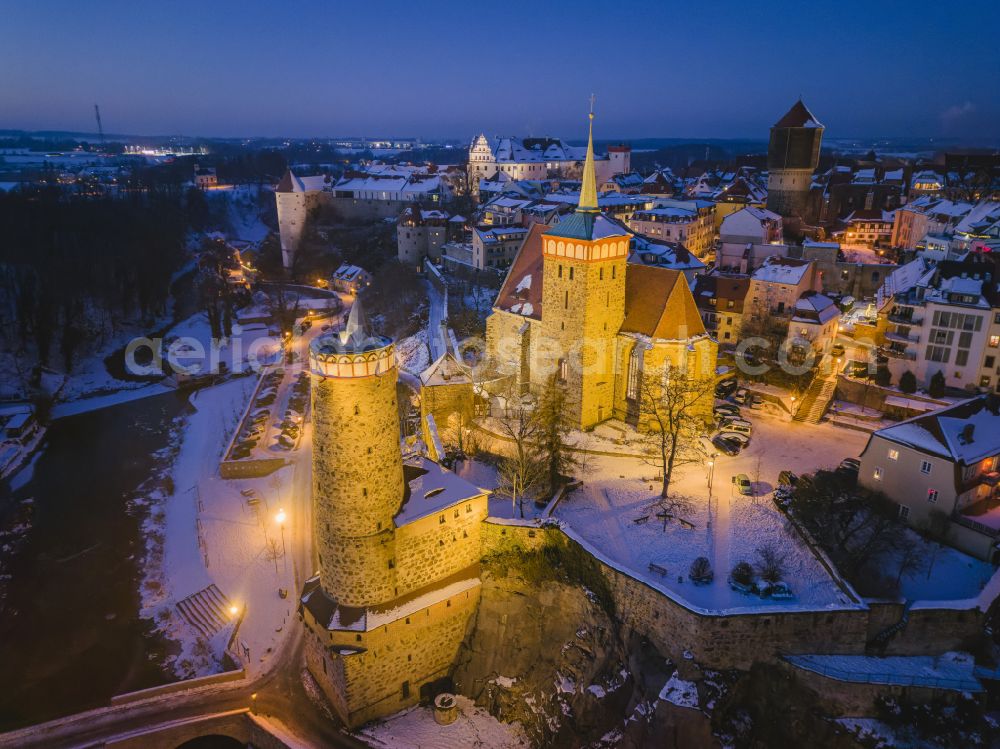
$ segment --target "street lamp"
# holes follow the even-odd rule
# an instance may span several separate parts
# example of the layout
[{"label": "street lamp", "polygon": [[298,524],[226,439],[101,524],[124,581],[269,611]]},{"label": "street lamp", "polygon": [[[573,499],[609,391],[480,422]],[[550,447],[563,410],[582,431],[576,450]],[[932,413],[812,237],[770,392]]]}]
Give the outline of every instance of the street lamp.
[{"label": "street lamp", "polygon": [[282,553],[286,570],[287,568],[287,562],[284,535],[284,526],[286,518],[286,514],[284,510],[279,508],[278,512],[275,519],[279,523],[281,531],[282,547]]},{"label": "street lamp", "polygon": [[235,605],[231,605],[229,609],[229,614],[230,612],[231,617],[236,617],[239,611],[239,607]]}]

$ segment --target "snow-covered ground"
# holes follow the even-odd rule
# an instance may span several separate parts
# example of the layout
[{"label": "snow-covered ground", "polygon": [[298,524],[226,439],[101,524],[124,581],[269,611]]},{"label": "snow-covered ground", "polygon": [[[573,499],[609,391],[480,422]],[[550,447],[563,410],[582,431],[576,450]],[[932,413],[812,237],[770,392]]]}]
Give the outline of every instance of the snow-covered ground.
[{"label": "snow-covered ground", "polygon": [[490,715],[484,708],[478,707],[466,697],[456,696],[459,714],[458,720],[449,725],[439,725],[434,720],[432,707],[415,707],[363,728],[357,736],[372,746],[396,749],[468,749],[472,747],[487,747],[491,749],[511,749],[515,747],[527,747],[531,745],[519,724],[502,723]]},{"label": "snow-covered ground", "polygon": [[[801,473],[836,466],[843,457],[858,456],[867,438],[865,434],[824,424],[816,425],[785,421],[752,411],[754,431],[750,447],[737,457],[719,456],[712,470],[712,495],[708,490],[709,469],[705,463],[681,466],[670,491],[688,500],[681,506],[666,509],[687,523],[670,520],[665,524],[655,514],[662,509],[655,467],[637,458],[590,455],[581,469],[582,487],[565,498],[554,514],[596,549],[626,567],[633,575],[667,588],[695,607],[714,611],[766,607],[797,607],[820,608],[848,605],[850,600],[769,499],[781,469]],[[756,549],[770,543],[784,556],[785,579],[796,596],[790,600],[774,600],[735,591],[728,584],[728,574],[738,561],[756,562]],[[710,559],[715,580],[698,586],[687,579],[690,565],[700,555]],[[745,472],[754,484],[757,496],[742,496],[732,489],[731,476]],[[599,436],[587,435],[588,447],[594,447]],[[617,449],[637,450],[627,445]]]},{"label": "snow-covered ground", "polygon": [[[240,371],[249,366],[270,364],[280,356],[281,342],[279,338],[271,335],[267,325],[259,322],[245,325],[234,324],[232,338],[216,340],[217,360],[224,363],[234,372]],[[182,366],[192,368],[201,367],[201,372],[207,372],[218,368],[211,363],[213,344],[211,329],[205,312],[199,312],[174,326],[164,337],[164,358],[170,350]]]},{"label": "snow-covered ground", "polygon": [[422,329],[415,334],[399,340],[395,345],[397,360],[400,367],[414,374],[418,375],[430,365],[430,359],[428,343],[428,335],[426,329]]},{"label": "snow-covered ground", "polygon": [[[171,497],[146,497],[151,509],[144,528],[147,540],[146,570],[142,586],[142,617],[152,618],[181,651],[170,662],[177,676],[188,677],[221,671],[223,653],[238,617],[206,642],[179,613],[178,602],[214,584],[242,614],[238,637],[250,650],[249,669],[260,665],[280,642],[285,625],[294,620],[294,566],[291,559],[293,537],[290,519],[282,540],[282,530],[274,518],[279,507],[290,514],[300,511],[301,498],[293,495],[295,464],[264,478],[228,482],[218,475],[218,463],[225,445],[254,386],[254,378],[243,378],[195,392],[190,399],[196,410],[177,433],[181,444],[172,468],[173,490]],[[253,489],[261,501],[253,506],[241,491]],[[289,598],[279,598],[279,587],[290,591]],[[279,555],[284,545],[288,554]]]},{"label": "snow-covered ground", "polygon": [[[204,192],[210,204],[225,201],[224,208],[218,212],[225,218],[227,234],[230,238],[242,240],[253,243],[258,243],[268,236],[271,229],[262,220],[259,195],[262,190],[257,185],[243,184],[239,185],[224,185]],[[269,186],[265,191],[270,192]]]}]

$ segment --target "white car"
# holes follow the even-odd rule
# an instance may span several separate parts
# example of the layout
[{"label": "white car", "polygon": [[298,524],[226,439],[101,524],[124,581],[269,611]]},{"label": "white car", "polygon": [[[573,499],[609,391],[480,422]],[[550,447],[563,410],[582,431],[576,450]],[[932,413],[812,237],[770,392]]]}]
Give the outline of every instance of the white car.
[{"label": "white car", "polygon": [[720,431],[741,433],[748,436],[752,434],[753,428],[751,423],[743,419],[724,419],[720,426]]}]

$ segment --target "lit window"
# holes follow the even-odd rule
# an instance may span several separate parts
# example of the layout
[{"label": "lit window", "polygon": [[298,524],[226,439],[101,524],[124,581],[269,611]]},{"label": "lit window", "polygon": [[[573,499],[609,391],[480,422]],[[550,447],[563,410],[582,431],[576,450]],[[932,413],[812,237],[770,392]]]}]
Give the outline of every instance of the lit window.
[{"label": "lit window", "polygon": [[929,489],[927,498],[928,502],[936,503],[938,496],[938,490],[934,489]]},{"label": "lit window", "polygon": [[878,481],[882,480],[883,473],[883,469],[880,467],[875,467],[873,475],[874,480]]},{"label": "lit window", "polygon": [[995,348],[1000,346],[1000,335],[991,335],[989,338],[989,346]]},{"label": "lit window", "polygon": [[932,469],[932,465],[929,461],[923,460],[921,464],[920,470],[922,474],[929,475]]},{"label": "lit window", "polygon": [[898,460],[899,454],[898,450],[894,449],[890,449],[888,452],[888,458],[894,461]]}]

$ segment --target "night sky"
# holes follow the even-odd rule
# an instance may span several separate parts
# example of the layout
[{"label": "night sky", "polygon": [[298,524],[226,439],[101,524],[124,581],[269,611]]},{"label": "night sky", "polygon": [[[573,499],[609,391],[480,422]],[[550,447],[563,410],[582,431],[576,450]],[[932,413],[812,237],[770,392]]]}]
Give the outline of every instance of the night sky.
[{"label": "night sky", "polygon": [[589,93],[597,93],[597,137],[766,137],[767,128],[801,95],[832,136],[1000,136],[1000,1],[735,2],[491,2],[476,10],[471,2],[224,2],[216,0],[155,2],[51,1],[5,3],[0,11],[0,128],[94,131],[93,103],[100,104],[106,132],[222,136],[375,136],[468,137],[478,132],[582,137]]}]

